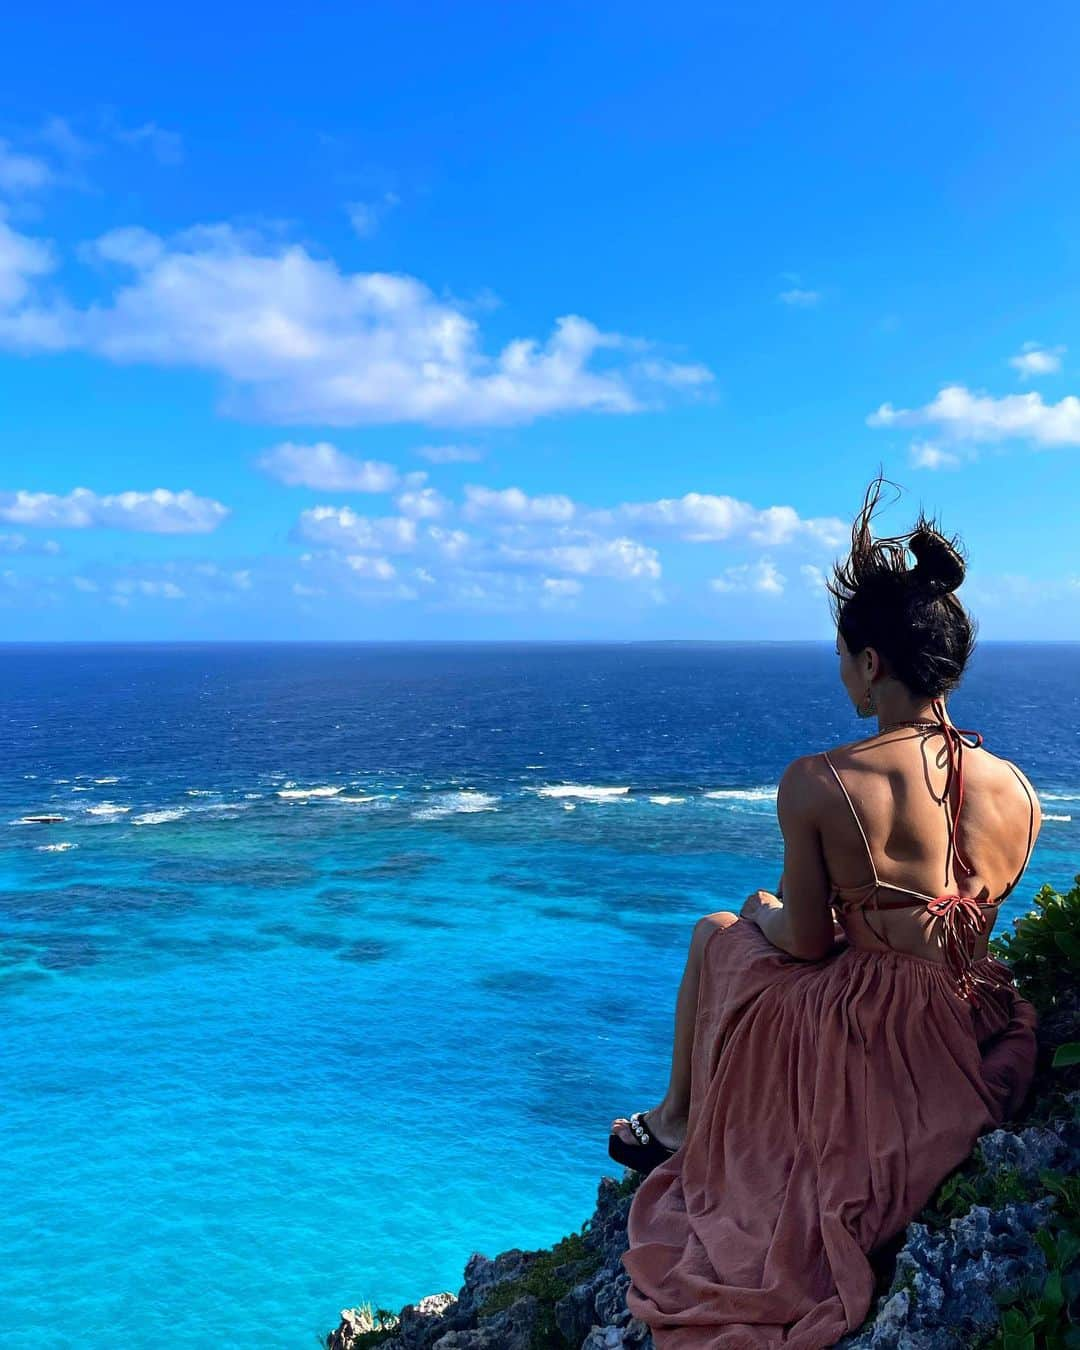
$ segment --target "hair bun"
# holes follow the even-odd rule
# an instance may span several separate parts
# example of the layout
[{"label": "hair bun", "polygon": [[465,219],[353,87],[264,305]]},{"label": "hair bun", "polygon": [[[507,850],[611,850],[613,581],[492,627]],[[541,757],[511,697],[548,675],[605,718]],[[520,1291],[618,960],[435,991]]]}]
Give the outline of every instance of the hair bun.
[{"label": "hair bun", "polygon": [[931,596],[941,596],[955,591],[964,579],[966,569],[963,559],[957,550],[942,536],[931,528],[921,527],[914,532],[908,542],[908,548],[917,560],[916,565],[908,574],[911,584]]}]

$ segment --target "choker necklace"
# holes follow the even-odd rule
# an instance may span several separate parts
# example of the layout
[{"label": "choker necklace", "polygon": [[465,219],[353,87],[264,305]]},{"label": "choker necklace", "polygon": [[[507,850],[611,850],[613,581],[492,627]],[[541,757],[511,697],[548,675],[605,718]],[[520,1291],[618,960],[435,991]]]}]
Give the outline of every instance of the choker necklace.
[{"label": "choker necklace", "polygon": [[907,726],[933,728],[939,728],[947,724],[936,720],[926,719],[911,719],[913,720],[895,722],[879,728],[879,734],[901,727]]}]

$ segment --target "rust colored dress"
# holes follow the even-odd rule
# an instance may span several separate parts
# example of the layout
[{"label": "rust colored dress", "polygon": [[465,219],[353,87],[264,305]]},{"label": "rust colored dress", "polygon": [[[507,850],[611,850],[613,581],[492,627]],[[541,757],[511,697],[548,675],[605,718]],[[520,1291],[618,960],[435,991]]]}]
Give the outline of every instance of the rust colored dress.
[{"label": "rust colored dress", "polygon": [[[704,948],[696,1018],[688,1128],[685,1144],[642,1180],[630,1208],[624,1267],[631,1279],[626,1305],[652,1329],[656,1350],[818,1350],[860,1326],[873,1300],[874,1277],[867,1255],[912,1221],[946,1175],[969,1155],[979,1134],[1007,1119],[1023,1101],[1034,1075],[1036,1010],[1017,993],[1005,963],[972,955],[988,911],[1005,897],[981,905],[953,894],[931,897],[880,881],[867,843],[873,879],[860,887],[833,887],[833,904],[848,939],[819,961],[797,960],[771,944],[756,924],[742,919],[709,935]],[[945,961],[859,945],[847,922],[853,908],[925,905],[942,929]],[[962,758],[963,732],[946,722],[942,703],[938,715],[949,753],[948,801],[953,781],[960,787],[949,837],[952,852],[963,793]],[[880,890],[906,891],[906,898],[881,899]],[[864,836],[857,810],[826,753]]]}]

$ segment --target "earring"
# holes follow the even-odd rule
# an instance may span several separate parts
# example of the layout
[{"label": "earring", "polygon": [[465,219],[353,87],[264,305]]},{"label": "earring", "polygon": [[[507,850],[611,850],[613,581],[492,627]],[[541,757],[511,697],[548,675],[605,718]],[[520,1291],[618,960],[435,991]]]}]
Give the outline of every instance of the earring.
[{"label": "earring", "polygon": [[876,713],[877,709],[876,701],[872,685],[867,683],[865,695],[856,708],[857,715],[861,718],[867,718],[871,717]]}]

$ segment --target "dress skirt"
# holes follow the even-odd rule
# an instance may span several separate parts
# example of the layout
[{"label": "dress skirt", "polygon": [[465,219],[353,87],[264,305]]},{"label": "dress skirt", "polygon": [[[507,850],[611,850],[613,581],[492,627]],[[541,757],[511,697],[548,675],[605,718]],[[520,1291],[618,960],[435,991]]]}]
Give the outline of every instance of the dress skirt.
[{"label": "dress skirt", "polygon": [[799,961],[770,944],[756,924],[741,919],[708,935],[703,952],[692,1060],[692,1083],[686,1142],[642,1180],[630,1207],[624,1267],[631,1278],[627,1308],[651,1327],[656,1350],[820,1350],[861,1325],[873,1300],[874,1276],[867,1253],[894,1236],[916,1216],[943,1179],[969,1155],[979,1134],[1007,1119],[1025,1099],[1034,1071],[1036,1013],[1014,988],[1008,966],[988,956],[979,960],[979,1008],[960,997],[948,967],[926,958],[841,944],[821,961]]}]

